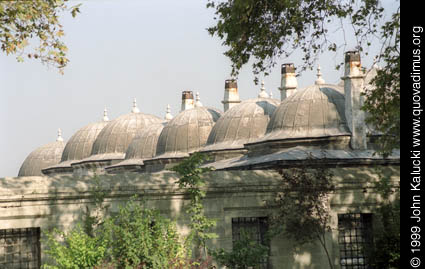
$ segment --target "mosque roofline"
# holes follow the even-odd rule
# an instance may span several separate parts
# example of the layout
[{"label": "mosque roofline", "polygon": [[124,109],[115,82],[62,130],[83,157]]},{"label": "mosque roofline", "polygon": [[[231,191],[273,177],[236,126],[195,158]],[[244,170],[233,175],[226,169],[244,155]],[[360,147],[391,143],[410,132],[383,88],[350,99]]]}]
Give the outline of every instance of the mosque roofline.
[{"label": "mosque roofline", "polygon": [[297,162],[301,165],[312,158],[315,160],[321,161],[321,163],[326,162],[330,164],[336,164],[341,166],[353,164],[370,164],[380,162],[387,164],[400,164],[400,151],[396,150],[388,157],[384,158],[376,154],[375,150],[355,150],[308,148],[308,147],[298,146],[296,147],[284,149],[277,152],[265,155],[249,157],[247,155],[230,159],[222,160],[204,165],[205,166],[213,167],[217,170],[241,170],[261,168],[267,166],[271,168],[274,165],[284,166],[289,164],[292,168]]}]

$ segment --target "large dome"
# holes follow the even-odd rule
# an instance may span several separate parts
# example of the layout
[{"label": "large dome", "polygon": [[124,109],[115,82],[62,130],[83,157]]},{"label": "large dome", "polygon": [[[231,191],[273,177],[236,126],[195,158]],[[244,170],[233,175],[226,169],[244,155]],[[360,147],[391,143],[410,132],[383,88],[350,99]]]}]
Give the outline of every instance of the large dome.
[{"label": "large dome", "polygon": [[41,170],[45,168],[59,163],[61,159],[62,153],[64,149],[65,144],[60,136],[55,142],[49,143],[38,148],[29,154],[21,166],[19,171],[18,176],[43,176],[42,172]]},{"label": "large dome", "polygon": [[350,135],[345,116],[345,100],[342,88],[338,86],[325,84],[319,85],[316,84],[298,91],[283,101],[274,113],[267,127],[267,134],[262,140],[299,139],[306,138],[314,138],[346,135]]},{"label": "large dome", "polygon": [[199,106],[194,108],[188,109],[183,111],[179,114],[166,125],[162,131],[159,138],[156,153],[156,159],[165,158],[174,158],[185,157],[190,153],[198,150],[205,145],[212,128],[221,115],[222,112],[213,108]]},{"label": "large dome", "polygon": [[264,135],[271,116],[280,103],[279,100],[268,98],[256,98],[244,101],[228,110],[224,114],[217,122],[214,126],[208,138],[207,144],[202,151],[210,151],[232,149],[242,149],[244,144],[260,138]]},{"label": "large dome", "polygon": [[114,165],[105,168],[109,172],[120,171],[126,167],[132,167],[136,166],[140,167],[144,164],[143,160],[152,158],[155,156],[158,139],[163,128],[165,123],[160,124],[154,124],[149,126],[140,133],[133,139],[128,148],[125,155],[125,160]]},{"label": "large dome", "polygon": [[94,142],[93,145],[90,157],[83,160],[83,162],[101,160],[124,159],[126,150],[136,134],[142,131],[150,125],[163,122],[163,120],[155,116],[138,112],[131,113],[121,116],[110,122],[103,128]]}]

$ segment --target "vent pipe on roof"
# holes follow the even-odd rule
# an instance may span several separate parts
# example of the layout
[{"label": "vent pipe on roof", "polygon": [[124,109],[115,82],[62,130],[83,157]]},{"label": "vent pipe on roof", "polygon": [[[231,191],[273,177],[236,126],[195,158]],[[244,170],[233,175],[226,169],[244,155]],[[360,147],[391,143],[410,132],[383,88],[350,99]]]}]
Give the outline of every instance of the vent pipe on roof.
[{"label": "vent pipe on roof", "polygon": [[290,96],[295,93],[297,86],[298,86],[295,72],[295,68],[293,63],[286,63],[281,65],[281,86],[279,89],[281,92],[281,99],[282,101]]},{"label": "vent pipe on roof", "polygon": [[237,81],[233,79],[227,79],[229,80],[225,80],[225,87],[224,98],[222,102],[224,106],[224,112],[225,112],[234,106],[240,103],[241,102],[239,97]]},{"label": "vent pipe on roof", "polygon": [[182,100],[181,111],[183,111],[189,109],[194,108],[194,101],[193,92],[191,91],[183,91],[182,94]]},{"label": "vent pipe on roof", "polygon": [[345,55],[345,68],[344,77],[341,78],[344,82],[345,104],[345,114],[348,126],[351,132],[351,139],[350,144],[353,149],[367,149],[366,136],[365,114],[362,108],[364,100],[362,94],[364,90],[364,78],[365,76],[361,66],[360,55],[358,51],[348,51]]}]

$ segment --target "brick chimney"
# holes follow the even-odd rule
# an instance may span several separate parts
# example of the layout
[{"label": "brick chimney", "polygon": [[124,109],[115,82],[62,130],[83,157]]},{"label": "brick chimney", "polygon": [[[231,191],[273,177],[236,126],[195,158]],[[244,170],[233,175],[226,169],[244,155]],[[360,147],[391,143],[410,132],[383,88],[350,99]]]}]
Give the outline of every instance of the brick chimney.
[{"label": "brick chimney", "polygon": [[345,114],[348,126],[351,132],[351,139],[350,144],[352,149],[367,149],[366,136],[365,113],[361,108],[363,106],[364,98],[361,94],[364,90],[364,73],[362,70],[359,51],[348,51],[345,55],[345,70],[343,79],[344,81],[345,105]]},{"label": "brick chimney", "polygon": [[281,86],[279,89],[281,92],[281,99],[282,101],[290,96],[295,93],[297,86],[297,81],[295,72],[295,68],[293,63],[285,63],[287,64],[282,64],[281,69]]},{"label": "brick chimney", "polygon": [[239,97],[238,90],[237,81],[233,79],[227,79],[229,80],[225,80],[225,84],[224,99],[222,102],[224,106],[224,112],[241,102]]},{"label": "brick chimney", "polygon": [[194,108],[194,101],[193,92],[191,91],[183,91],[182,94],[182,100],[181,111],[183,111],[189,109]]}]

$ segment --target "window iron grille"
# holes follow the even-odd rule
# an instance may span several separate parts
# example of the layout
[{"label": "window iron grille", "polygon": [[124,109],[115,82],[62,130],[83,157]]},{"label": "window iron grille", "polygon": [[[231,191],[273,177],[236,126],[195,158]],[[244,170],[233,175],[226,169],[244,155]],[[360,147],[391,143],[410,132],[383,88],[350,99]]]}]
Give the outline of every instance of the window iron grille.
[{"label": "window iron grille", "polygon": [[338,228],[339,232],[338,241],[340,249],[340,264],[342,269],[370,269],[368,253],[371,251],[373,241],[372,232],[372,214],[350,213],[338,215]]},{"label": "window iron grille", "polygon": [[[232,236],[233,244],[241,238],[241,231],[245,231],[251,239],[265,246],[269,246],[266,239],[266,235],[268,228],[268,217],[241,217],[237,218],[232,218]],[[268,263],[267,258],[262,261],[261,265],[257,267],[252,268],[259,269],[268,269]]]},{"label": "window iron grille", "polygon": [[31,269],[40,268],[41,264],[40,241],[40,228],[24,228],[22,229],[0,229],[0,268],[6,268],[11,269],[24,268]]}]

